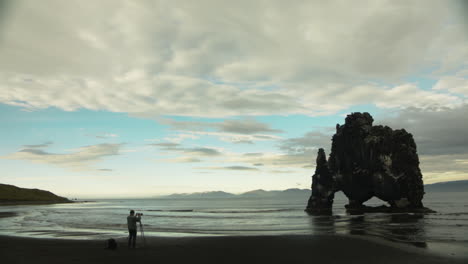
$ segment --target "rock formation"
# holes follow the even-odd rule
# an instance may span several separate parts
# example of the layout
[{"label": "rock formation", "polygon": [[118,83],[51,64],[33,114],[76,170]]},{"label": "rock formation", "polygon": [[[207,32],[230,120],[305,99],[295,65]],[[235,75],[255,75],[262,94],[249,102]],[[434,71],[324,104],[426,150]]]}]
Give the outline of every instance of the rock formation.
[{"label": "rock formation", "polygon": [[318,153],[316,170],[313,176],[312,193],[306,211],[311,212],[323,212],[331,209],[335,192],[342,190],[349,200],[349,204],[345,207],[350,210],[365,209],[364,202],[375,196],[389,203],[390,207],[381,207],[387,210],[414,210],[423,209],[422,201],[424,193],[424,189],[415,142],[411,134],[402,129],[394,130],[387,126],[373,126],[373,117],[368,113],[353,113],[346,117],[345,124],[336,126],[336,132],[332,139],[332,144],[330,156],[327,162],[324,150],[320,149]]},{"label": "rock formation", "polygon": [[312,194],[308,202],[308,207],[312,208],[318,212],[327,212],[331,211],[332,206],[334,197],[335,189],[333,185],[334,184],[332,176],[329,171],[325,153],[323,149],[321,148],[318,153],[316,161],[316,168],[315,173],[312,177]]}]

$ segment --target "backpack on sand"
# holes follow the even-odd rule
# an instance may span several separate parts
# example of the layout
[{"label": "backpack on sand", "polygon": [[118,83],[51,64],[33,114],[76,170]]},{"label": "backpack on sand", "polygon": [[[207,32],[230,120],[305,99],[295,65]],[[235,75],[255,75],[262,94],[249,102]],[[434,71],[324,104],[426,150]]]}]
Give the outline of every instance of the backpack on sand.
[{"label": "backpack on sand", "polygon": [[109,249],[113,250],[117,249],[117,243],[115,239],[111,238],[111,239],[106,240],[106,249]]}]

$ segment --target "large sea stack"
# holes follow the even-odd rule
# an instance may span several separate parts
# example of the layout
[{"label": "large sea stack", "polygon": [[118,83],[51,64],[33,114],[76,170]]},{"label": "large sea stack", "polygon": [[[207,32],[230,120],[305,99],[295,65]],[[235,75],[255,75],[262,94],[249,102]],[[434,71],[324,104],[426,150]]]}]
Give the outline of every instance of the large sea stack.
[{"label": "large sea stack", "polygon": [[391,207],[378,207],[382,211],[400,210],[415,211],[424,209],[422,202],[424,191],[422,176],[419,166],[419,160],[415,143],[412,135],[403,129],[394,130],[387,126],[373,126],[373,117],[368,113],[352,113],[346,117],[345,124],[336,126],[336,132],[332,139],[331,153],[327,161],[323,148],[318,151],[316,171],[313,176],[312,193],[305,211],[312,212],[324,212],[331,211],[335,191],[343,191],[349,200],[347,210],[378,210],[363,206],[364,202],[375,196],[388,203]]}]

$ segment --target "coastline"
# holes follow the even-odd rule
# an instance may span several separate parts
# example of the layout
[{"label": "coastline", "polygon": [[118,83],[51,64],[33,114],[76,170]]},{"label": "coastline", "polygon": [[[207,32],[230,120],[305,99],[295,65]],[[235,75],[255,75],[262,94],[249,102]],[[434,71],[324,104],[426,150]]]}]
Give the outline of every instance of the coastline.
[{"label": "coastline", "polygon": [[22,205],[41,205],[58,204],[69,203],[73,203],[73,201],[1,201],[0,204],[0,206]]},{"label": "coastline", "polygon": [[422,249],[402,244],[392,243],[377,239],[356,236],[334,235],[318,235],[314,236],[294,235],[285,235],[281,236],[232,236],[210,237],[146,237],[146,246],[142,247],[142,241],[139,236],[139,244],[137,249],[127,249],[126,244],[126,238],[117,238],[118,250],[105,250],[105,240],[76,240],[31,238],[0,236],[0,251],[6,263],[125,263],[136,261],[148,261],[160,263],[185,263],[189,262],[220,263],[309,263],[318,261],[320,263],[452,263],[466,263],[467,259],[457,258],[432,254]]},{"label": "coastline", "polygon": [[81,203],[87,203],[96,202],[94,201],[79,201],[70,200],[66,201],[0,201],[0,206],[6,206],[25,205],[43,205],[62,204]]}]

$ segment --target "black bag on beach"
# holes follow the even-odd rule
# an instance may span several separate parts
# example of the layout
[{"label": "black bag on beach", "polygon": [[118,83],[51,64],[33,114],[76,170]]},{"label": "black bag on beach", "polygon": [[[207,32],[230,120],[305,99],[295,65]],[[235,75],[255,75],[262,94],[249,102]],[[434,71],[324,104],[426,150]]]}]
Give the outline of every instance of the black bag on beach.
[{"label": "black bag on beach", "polygon": [[111,238],[112,239],[108,239],[106,242],[106,249],[108,249],[115,250],[117,247],[117,243],[115,239]]}]

